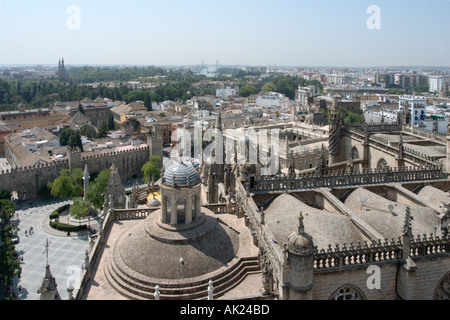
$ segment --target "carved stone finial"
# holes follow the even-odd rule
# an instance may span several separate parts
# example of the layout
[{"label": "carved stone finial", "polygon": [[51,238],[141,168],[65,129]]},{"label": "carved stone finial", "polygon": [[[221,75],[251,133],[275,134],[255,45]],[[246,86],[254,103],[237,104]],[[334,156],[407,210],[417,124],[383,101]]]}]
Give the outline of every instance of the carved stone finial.
[{"label": "carved stone finial", "polygon": [[403,235],[406,235],[412,238],[411,217],[411,213],[410,208],[408,205],[406,208],[406,213],[405,218]]},{"label": "carved stone finial", "polygon": [[298,218],[299,224],[298,229],[298,233],[299,235],[304,234],[304,224],[303,222],[304,218],[302,214],[302,213],[301,211]]}]

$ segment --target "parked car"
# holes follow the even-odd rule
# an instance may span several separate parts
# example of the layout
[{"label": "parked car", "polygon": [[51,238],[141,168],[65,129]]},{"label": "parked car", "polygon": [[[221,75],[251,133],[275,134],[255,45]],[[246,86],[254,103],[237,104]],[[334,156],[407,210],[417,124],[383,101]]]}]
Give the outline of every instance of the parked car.
[{"label": "parked car", "polygon": [[13,232],[12,241],[14,244],[18,244],[20,240],[19,235],[18,236],[17,232]]}]

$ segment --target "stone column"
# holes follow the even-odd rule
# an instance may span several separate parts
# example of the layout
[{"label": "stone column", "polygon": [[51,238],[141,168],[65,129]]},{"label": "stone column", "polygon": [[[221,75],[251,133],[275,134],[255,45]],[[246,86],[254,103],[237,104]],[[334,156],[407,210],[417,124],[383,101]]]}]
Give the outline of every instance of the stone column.
[{"label": "stone column", "polygon": [[185,224],[187,225],[191,224],[192,220],[192,195],[190,195],[188,194],[186,198],[185,207],[185,215],[186,219],[185,220]]},{"label": "stone column", "polygon": [[170,225],[175,226],[177,225],[177,206],[176,199],[174,195],[172,195],[171,198],[171,218]]},{"label": "stone column", "polygon": [[195,211],[196,209],[196,214],[197,220],[201,218],[201,203],[200,196],[197,196],[196,199],[196,206]]},{"label": "stone column", "polygon": [[161,209],[161,222],[164,223],[169,223],[166,221],[167,209],[167,198],[165,195],[162,200]]}]

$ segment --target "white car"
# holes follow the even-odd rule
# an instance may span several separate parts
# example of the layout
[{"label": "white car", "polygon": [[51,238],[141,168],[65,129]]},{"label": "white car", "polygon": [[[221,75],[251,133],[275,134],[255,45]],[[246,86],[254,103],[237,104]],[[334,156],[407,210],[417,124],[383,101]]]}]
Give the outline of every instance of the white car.
[{"label": "white car", "polygon": [[20,240],[19,235],[18,236],[17,232],[14,232],[12,237],[12,241],[14,244],[18,244]]}]

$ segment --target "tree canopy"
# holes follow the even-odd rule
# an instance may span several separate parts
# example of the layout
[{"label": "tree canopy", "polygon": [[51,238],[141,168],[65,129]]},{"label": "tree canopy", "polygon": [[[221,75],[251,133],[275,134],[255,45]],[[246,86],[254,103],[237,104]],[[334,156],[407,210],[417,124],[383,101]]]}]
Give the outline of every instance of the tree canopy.
[{"label": "tree canopy", "polygon": [[94,180],[94,182],[89,184],[89,187],[85,197],[88,200],[92,203],[93,207],[99,210],[103,207],[104,201],[104,194],[106,193],[109,182],[110,176],[110,169],[102,170]]},{"label": "tree canopy", "polygon": [[83,146],[81,138],[80,132],[74,130],[69,128],[62,130],[59,136],[61,146],[68,146],[74,150],[77,146],[82,152],[83,150]]},{"label": "tree canopy", "polygon": [[79,196],[83,194],[83,181],[82,179],[84,174],[83,170],[79,169],[74,169],[71,174],[68,169],[64,169],[60,171],[59,177],[52,182],[47,183],[51,193],[51,196],[56,197],[64,198],[69,197],[75,197]]},{"label": "tree canopy", "polygon": [[144,164],[141,170],[144,176],[145,181],[147,182],[153,178],[155,182],[159,180],[161,175],[161,171],[159,167],[160,165],[160,161],[162,160],[161,156],[154,155],[150,156],[150,157],[148,162]]}]

